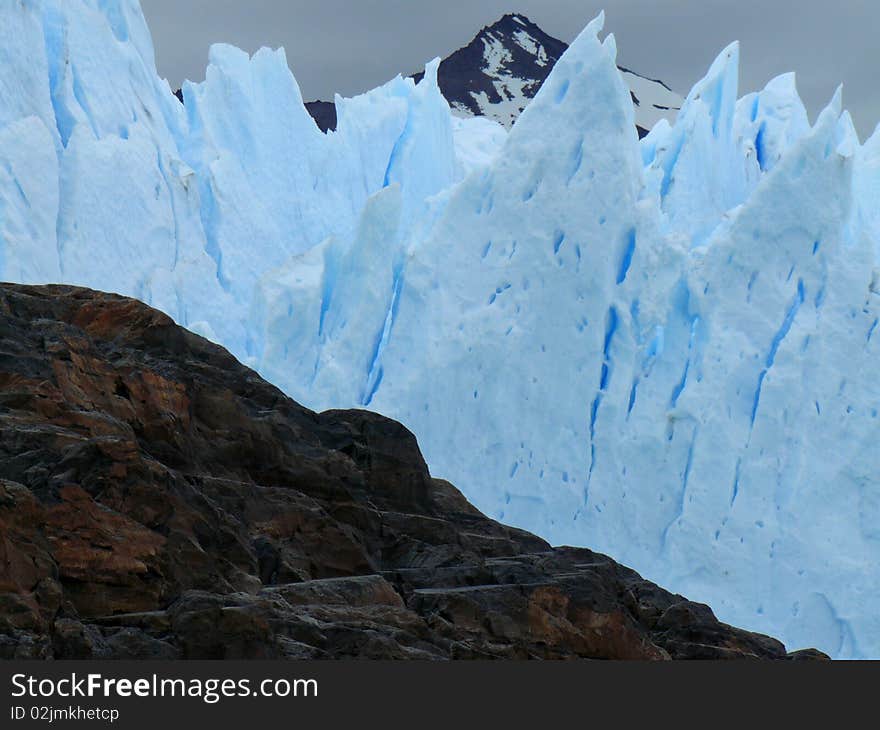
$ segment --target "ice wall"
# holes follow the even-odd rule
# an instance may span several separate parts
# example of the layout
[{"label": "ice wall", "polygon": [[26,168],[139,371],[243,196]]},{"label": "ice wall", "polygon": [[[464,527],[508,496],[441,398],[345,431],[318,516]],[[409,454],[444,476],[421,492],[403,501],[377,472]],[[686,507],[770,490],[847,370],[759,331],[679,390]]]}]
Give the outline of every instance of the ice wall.
[{"label": "ice wall", "polygon": [[654,580],[712,605],[724,620],[779,636],[792,646],[816,645],[840,657],[880,655],[880,475],[877,377],[880,132],[861,146],[838,94],[811,126],[790,75],[780,76],[759,92],[739,97],[737,44],[726,48],[689,95],[675,125],[662,121],[639,143],[630,95],[617,70],[613,35],[600,40],[601,16],[578,37],[509,134],[484,120],[453,120],[436,86],[436,61],[418,85],[400,78],[355,99],[337,99],[339,130],[324,136],[310,120],[282,50],[248,55],[228,46],[213,47],[205,83],[185,85],[183,107],[156,75],[151,42],[136,0],[30,0],[0,5],[0,278],[31,282],[71,282],[137,296],[225,346],[303,403],[315,408],[370,406],[415,430],[434,474],[452,479],[491,516],[536,531],[554,542],[590,545],[630,564]]},{"label": "ice wall", "polygon": [[65,281],[135,296],[170,313],[179,322],[220,341],[242,359],[257,363],[263,346],[250,319],[259,278],[331,236],[351,233],[368,197],[384,187],[389,176],[402,185],[407,208],[417,215],[425,198],[461,178],[448,110],[436,86],[436,62],[430,66],[422,84],[399,78],[359,98],[339,101],[339,130],[333,135],[322,135],[308,114],[282,51],[261,50],[252,57],[230,46],[212,47],[205,82],[184,86],[185,108],[156,73],[152,43],[137,0],[29,0],[0,6],[0,276],[23,282]]}]

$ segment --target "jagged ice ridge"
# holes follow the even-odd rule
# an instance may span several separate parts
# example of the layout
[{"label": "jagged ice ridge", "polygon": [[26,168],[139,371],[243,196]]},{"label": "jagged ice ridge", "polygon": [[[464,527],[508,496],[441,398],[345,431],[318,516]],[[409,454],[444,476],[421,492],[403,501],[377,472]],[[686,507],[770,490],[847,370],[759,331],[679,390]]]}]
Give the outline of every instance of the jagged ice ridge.
[{"label": "jagged ice ridge", "polygon": [[763,91],[738,98],[738,46],[727,48],[689,95],[674,125],[663,120],[639,143],[630,94],[617,68],[614,36],[600,40],[601,16],[582,31],[510,132],[485,119],[454,119],[436,86],[436,60],[419,84],[400,78],[355,99],[337,99],[339,130],[324,136],[310,119],[282,51],[261,50],[252,57],[229,46],[213,46],[205,82],[184,85],[185,107],[156,73],[152,43],[137,0],[23,0],[0,8],[0,279],[29,283],[66,282],[134,295],[224,346],[311,408],[366,406],[398,419],[416,432],[433,472],[459,484],[480,509],[548,539],[599,548],[671,588],[712,604],[722,619],[778,635],[790,646],[815,645],[839,657],[880,657],[880,425],[878,263],[880,248],[880,133],[861,145],[838,92],[811,126],[790,74],[773,80]]}]

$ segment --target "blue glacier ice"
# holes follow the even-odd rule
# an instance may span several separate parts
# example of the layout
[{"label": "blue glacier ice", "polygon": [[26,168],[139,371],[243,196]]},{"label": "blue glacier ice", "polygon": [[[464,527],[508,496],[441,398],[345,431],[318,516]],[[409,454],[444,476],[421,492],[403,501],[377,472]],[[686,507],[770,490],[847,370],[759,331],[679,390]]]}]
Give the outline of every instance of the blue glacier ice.
[{"label": "blue glacier ice", "polygon": [[630,94],[617,69],[614,36],[601,37],[601,15],[580,34],[510,132],[487,119],[454,119],[437,87],[435,60],[420,83],[401,78],[352,99],[337,98],[338,131],[322,134],[308,115],[283,52],[213,46],[204,83],[185,84],[183,106],[156,73],[152,43],[137,0],[28,0],[0,5],[0,279],[28,282],[69,282],[139,297],[227,349],[311,408],[368,407],[400,420],[417,434],[433,474],[453,480],[487,514],[559,542],[599,548],[667,587],[711,604],[723,620],[779,636],[791,647],[814,645],[838,657],[880,657],[880,380],[876,375],[880,344],[880,131],[861,144],[838,92],[811,124],[790,75],[779,76],[758,92],[739,96],[737,44],[726,47],[688,97],[674,125],[662,120],[639,142]]}]

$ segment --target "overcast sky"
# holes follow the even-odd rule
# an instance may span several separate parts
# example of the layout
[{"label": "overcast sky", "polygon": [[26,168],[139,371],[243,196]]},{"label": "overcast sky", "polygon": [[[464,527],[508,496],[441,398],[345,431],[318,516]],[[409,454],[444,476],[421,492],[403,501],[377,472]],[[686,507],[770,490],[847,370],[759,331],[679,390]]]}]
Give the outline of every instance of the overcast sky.
[{"label": "overcast sky", "polygon": [[550,34],[569,42],[603,7],[606,12],[606,29],[617,37],[619,63],[647,76],[659,77],[682,95],[701,77],[716,54],[732,40],[741,41],[741,93],[759,89],[774,76],[787,71],[797,72],[799,89],[812,116],[828,101],[839,83],[844,83],[844,103],[853,115],[864,140],[880,120],[880,1],[871,0],[586,0],[141,0],[155,43],[160,73],[177,86],[184,78],[203,80],[209,44],[228,41],[252,53],[261,46],[285,47],[290,65],[307,99],[330,98],[335,91],[347,96],[375,87],[398,73],[418,71],[432,57],[445,55],[468,42],[478,30],[507,12],[523,12]]}]

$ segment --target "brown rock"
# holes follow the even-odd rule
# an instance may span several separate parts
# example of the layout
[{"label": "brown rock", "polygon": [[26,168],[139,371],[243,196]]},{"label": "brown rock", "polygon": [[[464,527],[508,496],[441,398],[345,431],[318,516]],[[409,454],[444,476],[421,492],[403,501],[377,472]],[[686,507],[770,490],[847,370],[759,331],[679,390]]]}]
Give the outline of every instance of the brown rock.
[{"label": "brown rock", "polygon": [[669,658],[816,658],[815,650],[787,654],[780,642],[721,624],[709,609],[663,590],[607,557],[584,549],[552,548],[540,538],[486,519],[451,484],[430,477],[414,437],[402,425],[363,411],[312,412],[296,404],[216,346],[176,326],[168,317],[135,301],[76,288],[0,285],[0,657],[7,658],[552,658],[664,659]]}]

